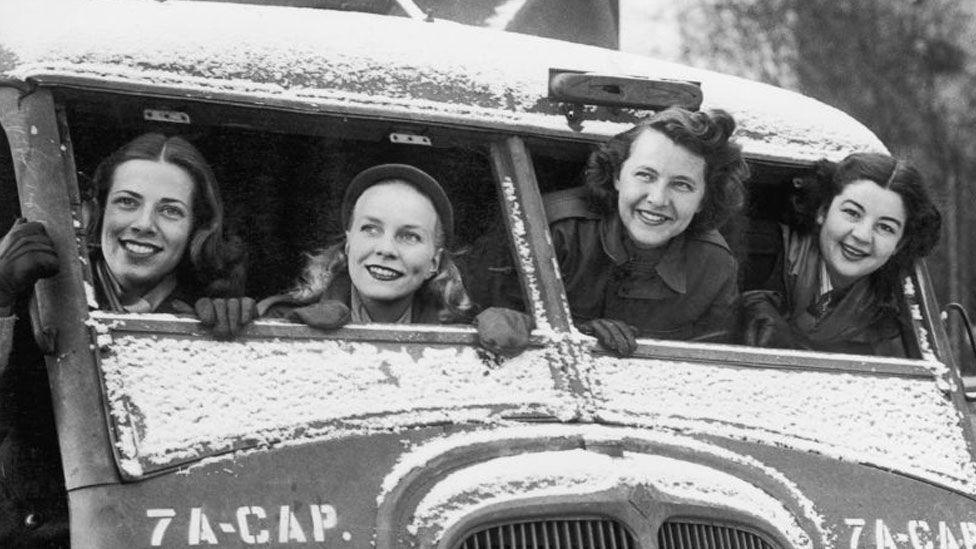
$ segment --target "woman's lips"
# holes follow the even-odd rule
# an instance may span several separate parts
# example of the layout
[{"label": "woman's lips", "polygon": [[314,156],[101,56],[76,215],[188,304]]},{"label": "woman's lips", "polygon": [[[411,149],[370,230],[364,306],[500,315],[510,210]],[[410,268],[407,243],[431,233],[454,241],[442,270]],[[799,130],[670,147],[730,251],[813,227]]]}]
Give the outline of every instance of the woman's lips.
[{"label": "woman's lips", "polygon": [[131,254],[142,257],[149,256],[159,252],[163,248],[152,244],[130,240],[120,240],[121,247]]},{"label": "woman's lips", "polygon": [[868,257],[870,253],[849,245],[840,242],[840,247],[842,255],[849,261],[857,261]]},{"label": "woman's lips", "polygon": [[402,272],[394,269],[377,265],[367,265],[366,269],[370,274],[374,278],[381,281],[392,281],[404,276]]},{"label": "woman's lips", "polygon": [[637,215],[645,224],[653,226],[658,226],[669,222],[671,218],[666,215],[648,210],[639,209],[635,211]]}]

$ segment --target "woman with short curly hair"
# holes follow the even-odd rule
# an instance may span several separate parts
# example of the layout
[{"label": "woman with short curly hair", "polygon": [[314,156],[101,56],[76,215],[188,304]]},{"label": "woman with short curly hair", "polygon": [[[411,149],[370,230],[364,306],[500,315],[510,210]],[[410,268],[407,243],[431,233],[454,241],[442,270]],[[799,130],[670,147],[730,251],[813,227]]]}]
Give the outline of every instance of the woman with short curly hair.
[{"label": "woman with short curly hair", "polygon": [[725,111],[693,112],[674,107],[658,112],[603,144],[589,159],[584,186],[556,192],[543,197],[549,224],[574,320],[582,331],[595,335],[601,344],[619,355],[629,355],[636,349],[636,336],[669,339],[725,340],[729,332],[732,306],[737,296],[737,264],[724,238],[715,230],[741,209],[744,194],[743,183],[749,173],[738,146],[731,138],[736,123]]},{"label": "woman with short curly hair", "polygon": [[746,288],[741,304],[743,339],[746,344],[843,352],[903,356],[898,318],[899,279],[907,274],[916,260],[930,252],[938,241],[942,218],[929,196],[921,174],[913,166],[884,154],[855,152],[839,162],[819,161],[815,177],[799,180],[791,222],[779,226],[781,246],[770,278],[757,289]]}]

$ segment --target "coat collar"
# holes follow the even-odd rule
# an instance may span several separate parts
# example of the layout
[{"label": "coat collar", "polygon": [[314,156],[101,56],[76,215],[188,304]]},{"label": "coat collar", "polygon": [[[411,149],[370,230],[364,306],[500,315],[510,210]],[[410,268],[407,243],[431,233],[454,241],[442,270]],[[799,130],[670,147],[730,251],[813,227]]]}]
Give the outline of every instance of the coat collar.
[{"label": "coat collar", "polygon": [[[667,243],[664,254],[656,265],[655,270],[659,277],[669,288],[678,293],[685,294],[687,290],[686,262],[684,253],[686,242],[685,233],[681,233]],[[603,250],[616,266],[623,266],[631,259],[625,245],[624,239],[629,238],[625,233],[622,223],[617,215],[602,218],[600,234]]]}]

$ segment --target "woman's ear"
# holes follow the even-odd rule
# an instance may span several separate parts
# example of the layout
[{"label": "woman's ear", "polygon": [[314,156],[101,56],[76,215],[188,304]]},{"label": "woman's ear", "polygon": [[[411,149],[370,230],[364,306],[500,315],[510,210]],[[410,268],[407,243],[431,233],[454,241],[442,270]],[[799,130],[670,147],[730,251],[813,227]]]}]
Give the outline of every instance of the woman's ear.
[{"label": "woman's ear", "polygon": [[81,201],[80,214],[80,221],[82,230],[89,235],[89,238],[100,238],[100,235],[94,234],[94,230],[99,213],[99,208],[94,198],[89,198]]},{"label": "woman's ear", "polygon": [[827,206],[821,206],[818,210],[815,219],[817,224],[821,225],[825,222]]},{"label": "woman's ear", "polygon": [[442,261],[443,248],[439,248],[435,253],[432,259],[432,266],[429,272],[427,279],[428,280],[436,276],[439,270],[441,259]]}]

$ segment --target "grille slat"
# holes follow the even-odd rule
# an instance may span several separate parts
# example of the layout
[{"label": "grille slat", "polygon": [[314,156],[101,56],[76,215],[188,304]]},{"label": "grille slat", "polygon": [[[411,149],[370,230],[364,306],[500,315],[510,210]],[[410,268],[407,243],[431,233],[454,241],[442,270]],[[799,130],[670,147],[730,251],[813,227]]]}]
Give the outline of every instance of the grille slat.
[{"label": "grille slat", "polygon": [[728,525],[724,525],[688,520],[671,520],[664,523],[659,531],[658,536],[659,549],[781,549],[771,544],[766,538],[748,530]]},{"label": "grille slat", "polygon": [[518,521],[482,528],[470,533],[457,545],[457,549],[639,549],[634,537],[626,527],[614,520],[597,518],[561,518],[529,521]]}]

